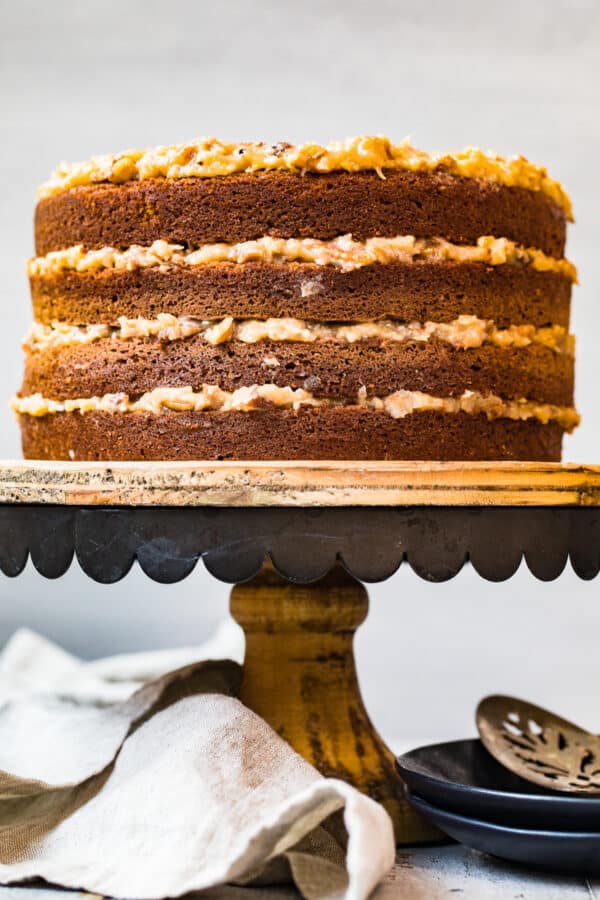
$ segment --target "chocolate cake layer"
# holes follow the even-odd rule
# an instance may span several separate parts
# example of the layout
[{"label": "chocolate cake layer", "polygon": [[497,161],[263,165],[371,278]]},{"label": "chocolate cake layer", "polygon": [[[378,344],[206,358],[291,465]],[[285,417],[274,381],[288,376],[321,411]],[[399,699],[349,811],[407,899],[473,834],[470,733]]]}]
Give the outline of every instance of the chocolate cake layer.
[{"label": "chocolate cake layer", "polygon": [[104,339],[93,343],[27,353],[22,396],[37,393],[56,400],[124,393],[134,397],[158,387],[191,387],[197,391],[204,384],[217,385],[224,390],[233,390],[241,386],[271,382],[281,387],[304,388],[320,397],[354,399],[364,385],[369,396],[384,396],[399,390],[419,391],[439,396],[457,396],[468,390],[497,394],[508,399],[526,398],[537,402],[568,406],[573,403],[574,357],[534,344],[524,348],[503,348],[489,345],[463,350],[437,339],[407,343],[367,340],[351,344],[342,342],[302,343],[264,340],[251,344],[234,341],[212,346],[198,335],[182,340],[163,342],[156,339]]},{"label": "chocolate cake layer", "polygon": [[489,421],[482,415],[422,412],[396,420],[383,413],[352,407],[335,407],[326,409],[276,410],[267,409],[250,413],[213,411],[154,414],[64,413],[42,417],[20,416],[24,457],[54,460],[203,460],[233,459],[244,460],[343,459],[502,460],[560,461],[562,430],[557,424],[542,425],[533,420],[523,421],[500,419]]},{"label": "chocolate cake layer", "polygon": [[89,249],[105,246],[125,247],[134,244],[149,244],[158,239],[188,245],[256,239],[268,234],[278,237],[307,237],[330,239],[349,232],[360,241],[376,236],[414,235],[418,237],[439,236],[458,243],[473,243],[481,234],[506,237],[528,247],[535,247],[555,257],[563,256],[566,230],[565,211],[543,192],[441,173],[389,171],[384,178],[369,172],[298,175],[279,171],[208,178],[163,179],[155,178],[118,185],[107,183],[77,187],[42,198],[37,204],[35,220],[36,253],[40,255],[82,243]]},{"label": "chocolate cake layer", "polygon": [[458,154],[432,155],[383,138],[364,136],[332,145],[230,144],[211,139],[93,158],[84,163],[62,164],[41,191],[35,220],[36,258],[28,266],[36,322],[26,340],[26,368],[21,397],[12,402],[20,419],[25,457],[48,459],[353,459],[560,460],[562,434],[578,424],[573,404],[573,339],[567,334],[574,267],[563,258],[570,199],[544,169],[518,157],[505,159],[470,148]]},{"label": "chocolate cake layer", "polygon": [[325,321],[356,321],[390,317],[408,321],[450,321],[464,314],[495,320],[499,327],[520,324],[569,326],[571,282],[567,276],[519,264],[488,266],[482,263],[415,261],[408,263],[375,263],[346,273],[335,267],[304,263],[271,264],[254,261],[240,264],[221,263],[162,271],[157,267],[129,270],[65,271],[53,276],[34,276],[30,279],[35,319],[47,325],[56,320],[76,324],[113,323],[120,317],[153,317],[161,312],[209,319],[230,316],[237,318],[260,318],[288,316]]}]

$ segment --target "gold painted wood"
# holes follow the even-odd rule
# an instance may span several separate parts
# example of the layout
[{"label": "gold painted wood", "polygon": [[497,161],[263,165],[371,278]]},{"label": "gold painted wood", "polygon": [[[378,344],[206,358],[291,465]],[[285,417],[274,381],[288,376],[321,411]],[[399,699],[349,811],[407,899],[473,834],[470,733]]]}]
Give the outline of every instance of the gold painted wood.
[{"label": "gold painted wood", "polygon": [[385,745],[371,723],[362,701],[356,672],[353,649],[354,632],[368,614],[368,597],[365,588],[339,567],[319,582],[307,585],[292,585],[280,578],[270,566],[251,581],[234,587],[231,594],[231,613],[246,633],[246,649],[240,699],[265,720],[300,754],[326,776],[342,779],[382,803],[392,818],[398,843],[413,843],[439,838],[440,834],[409,808],[403,796],[404,786],[396,768],[394,755]]},{"label": "gold painted wood", "polygon": [[381,506],[600,506],[600,465],[530,463],[340,462],[145,462],[81,463],[30,461],[0,461],[0,503],[32,503],[76,505],[280,507]]},{"label": "gold painted wood", "polygon": [[522,778],[539,786],[563,792],[591,795],[600,794],[600,738],[549,711],[522,700],[499,695],[485,698],[479,705],[476,715],[477,726],[484,746],[501,764]]}]

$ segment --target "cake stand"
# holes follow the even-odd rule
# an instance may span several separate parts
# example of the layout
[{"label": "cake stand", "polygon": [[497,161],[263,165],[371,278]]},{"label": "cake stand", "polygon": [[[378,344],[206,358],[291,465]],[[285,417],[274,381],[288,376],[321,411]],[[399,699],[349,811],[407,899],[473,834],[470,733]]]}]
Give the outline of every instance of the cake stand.
[{"label": "cake stand", "polygon": [[537,464],[351,462],[91,463],[0,463],[0,567],[7,576],[19,575],[29,556],[39,573],[51,579],[64,575],[75,555],[84,572],[97,582],[113,583],[125,576],[136,559],[149,578],[162,583],[176,582],[190,574],[200,557],[213,577],[232,584],[231,611],[246,633],[246,652],[240,698],[325,775],[342,778],[382,802],[392,817],[399,844],[431,840],[435,832],[407,806],[393,756],[372,726],[361,699],[353,654],[353,633],[367,615],[368,599],[362,583],[387,580],[405,560],[425,580],[442,581],[456,576],[467,560],[483,578],[499,582],[514,574],[524,557],[531,572],[543,581],[558,577],[568,560],[581,579],[593,579],[600,571],[600,466]]}]

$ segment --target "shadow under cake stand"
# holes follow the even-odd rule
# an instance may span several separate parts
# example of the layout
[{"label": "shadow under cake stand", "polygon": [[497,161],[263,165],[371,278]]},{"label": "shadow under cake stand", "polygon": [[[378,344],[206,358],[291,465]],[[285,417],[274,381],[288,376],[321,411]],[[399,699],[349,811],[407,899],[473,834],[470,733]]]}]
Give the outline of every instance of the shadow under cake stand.
[{"label": "shadow under cake stand", "polygon": [[247,644],[240,698],[325,775],[344,779],[381,802],[392,816],[398,843],[414,843],[440,836],[407,805],[393,755],[372,726],[362,702],[353,655],[353,633],[367,615],[368,597],[362,583],[387,580],[405,560],[424,579],[438,582],[454,577],[468,560],[483,578],[498,582],[514,575],[524,557],[531,572],[543,581],[558,578],[569,558],[574,571],[583,579],[595,578],[600,569],[600,466],[521,463],[284,462],[104,463],[0,462],[0,568],[8,577],[20,574],[29,556],[40,574],[52,579],[65,574],[75,556],[86,575],[101,583],[113,583],[124,577],[136,559],[147,576],[160,583],[174,583],[189,575],[200,558],[213,577],[232,584],[231,612],[245,630]]}]

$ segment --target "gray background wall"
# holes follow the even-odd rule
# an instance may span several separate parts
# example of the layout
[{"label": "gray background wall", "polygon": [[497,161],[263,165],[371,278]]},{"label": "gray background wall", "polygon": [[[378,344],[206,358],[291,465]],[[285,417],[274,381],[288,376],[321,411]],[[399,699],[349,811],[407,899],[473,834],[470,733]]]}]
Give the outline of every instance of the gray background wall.
[{"label": "gray background wall", "polygon": [[[582,285],[575,294],[574,329],[578,335],[578,404],[586,420],[565,446],[567,460],[600,462],[600,416],[597,402],[600,262],[600,4],[592,2],[429,2],[425,4],[336,0],[329,2],[176,2],[4,2],[0,26],[0,398],[8,397],[20,381],[20,340],[31,317],[23,262],[32,250],[32,215],[36,188],[60,159],[85,159],[92,153],[185,140],[205,133],[231,139],[329,140],[359,133],[387,133],[397,140],[410,133],[414,143],[427,149],[455,149],[472,143],[507,154],[520,152],[547,165],[572,193],[577,220],[569,240],[569,256],[578,264]],[[372,591],[372,612],[357,641],[364,694],[377,724],[386,736],[458,736],[471,732],[474,705],[486,691],[511,691],[549,704],[600,732],[600,706],[598,702],[600,618],[599,585],[580,583],[569,571],[555,584],[540,585],[523,568],[511,582],[492,586],[466,570],[450,584],[428,586],[406,569]],[[65,579],[47,583],[30,570],[14,582],[0,576],[0,643],[20,624],[30,624],[83,656],[200,641],[226,611],[227,590],[199,569],[180,586],[157,586],[135,571],[121,584],[105,588],[88,582],[74,566]],[[2,399],[0,406],[0,458],[20,455],[16,426]]]}]

